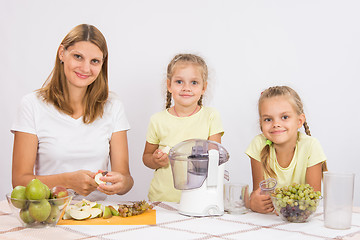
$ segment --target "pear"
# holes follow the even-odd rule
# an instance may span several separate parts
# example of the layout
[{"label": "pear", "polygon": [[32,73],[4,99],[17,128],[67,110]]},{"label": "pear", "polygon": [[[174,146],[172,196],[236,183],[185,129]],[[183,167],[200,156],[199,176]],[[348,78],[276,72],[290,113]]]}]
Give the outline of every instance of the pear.
[{"label": "pear", "polygon": [[11,201],[13,205],[17,208],[21,208],[20,209],[24,208],[24,207],[26,203],[26,198],[25,191],[26,187],[24,186],[17,186],[12,190],[11,195]]},{"label": "pear", "polygon": [[41,181],[37,179],[34,179],[30,181],[26,187],[25,192],[26,198],[30,200],[39,200],[44,199],[47,197],[48,193],[45,186]]},{"label": "pear", "polygon": [[44,184],[44,186],[46,190],[46,194],[45,198],[48,199],[52,198],[51,197],[51,191],[48,186]]},{"label": "pear", "polygon": [[119,216],[120,214],[118,210],[119,209],[117,209],[113,206],[109,206],[111,213],[113,216]]},{"label": "pear", "polygon": [[43,199],[39,201],[33,201],[29,206],[29,213],[31,217],[35,220],[39,222],[42,222],[47,220],[50,214],[52,208],[51,207],[50,203],[45,199]]},{"label": "pear", "polygon": [[105,219],[113,217],[112,216],[111,210],[110,210],[109,206],[105,206],[104,209],[103,216],[101,216]]},{"label": "pear", "polygon": [[60,215],[60,211],[58,206],[56,205],[51,205],[51,209],[50,214],[46,221],[48,223],[56,223],[58,219],[58,218]]},{"label": "pear", "polygon": [[22,209],[19,214],[20,217],[24,223],[29,224],[33,223],[36,221],[30,216],[29,211],[28,209]]}]

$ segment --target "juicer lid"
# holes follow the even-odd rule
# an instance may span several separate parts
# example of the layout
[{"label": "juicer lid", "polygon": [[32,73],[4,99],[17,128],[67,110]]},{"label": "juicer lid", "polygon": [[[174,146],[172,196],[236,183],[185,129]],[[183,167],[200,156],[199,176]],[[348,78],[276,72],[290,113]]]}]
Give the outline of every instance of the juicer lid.
[{"label": "juicer lid", "polygon": [[184,161],[208,161],[209,157],[209,150],[217,150],[219,153],[219,165],[220,165],[228,161],[229,157],[229,153],[222,145],[217,142],[208,140],[200,139],[190,139],[179,143],[170,149],[169,156],[169,160]]}]

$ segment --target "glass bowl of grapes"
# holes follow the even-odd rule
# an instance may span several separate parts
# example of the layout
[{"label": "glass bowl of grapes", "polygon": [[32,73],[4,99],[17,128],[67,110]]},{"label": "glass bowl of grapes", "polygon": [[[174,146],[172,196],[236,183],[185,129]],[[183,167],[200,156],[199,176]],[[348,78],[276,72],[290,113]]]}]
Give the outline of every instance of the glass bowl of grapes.
[{"label": "glass bowl of grapes", "polygon": [[280,216],[284,220],[289,222],[300,223],[306,222],[310,220],[313,216],[318,206],[321,199],[322,199],[320,191],[314,191],[312,187],[308,184],[292,184],[292,185],[276,188],[275,191],[271,196],[272,202],[276,211]]}]

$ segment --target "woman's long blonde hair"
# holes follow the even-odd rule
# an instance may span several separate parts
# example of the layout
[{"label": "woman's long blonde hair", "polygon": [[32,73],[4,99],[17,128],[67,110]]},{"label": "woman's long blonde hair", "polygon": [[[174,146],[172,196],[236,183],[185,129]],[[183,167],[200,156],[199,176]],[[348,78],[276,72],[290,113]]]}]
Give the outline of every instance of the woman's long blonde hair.
[{"label": "woman's long blonde hair", "polygon": [[[103,52],[103,62],[101,70],[96,80],[91,84],[87,88],[84,100],[84,109],[83,122],[87,124],[91,123],[99,117],[102,117],[104,106],[107,100],[109,92],[108,85],[108,51],[105,38],[101,32],[94,26],[86,24],[82,24],[73,28],[65,37],[60,44],[66,49],[78,42],[83,41],[87,41],[96,45]],[[63,64],[60,60],[59,55],[59,50],[58,48],[54,68],[42,87],[37,91],[44,100],[45,101],[52,104],[60,111],[71,116],[74,112],[69,103],[69,93]]]},{"label": "woman's long blonde hair", "polygon": [[[177,54],[170,62],[168,65],[167,70],[167,80],[171,80],[175,71],[177,65],[183,63],[181,64],[187,63],[191,64],[195,64],[199,66],[201,70],[202,75],[202,79],[205,85],[206,81],[207,83],[208,75],[208,68],[204,60],[204,59],[199,56],[192,54]],[[166,95],[166,104],[165,108],[167,109],[171,107],[172,94],[167,90]],[[202,95],[198,101],[198,105],[202,107],[202,103],[203,97]]]},{"label": "woman's long blonde hair", "polygon": [[[260,116],[260,107],[262,102],[266,99],[279,96],[284,96],[288,98],[290,102],[293,106],[298,115],[304,114],[303,104],[299,95],[291,88],[287,86],[274,86],[276,87],[271,87],[262,92],[258,102],[258,106],[259,114]],[[262,150],[260,155],[262,166],[266,174],[272,177],[276,177],[276,173],[270,167],[270,145],[266,144]],[[303,125],[306,135],[311,136],[310,130],[308,125],[305,120]],[[322,172],[327,171],[327,167],[326,162],[323,162],[322,167]]]}]

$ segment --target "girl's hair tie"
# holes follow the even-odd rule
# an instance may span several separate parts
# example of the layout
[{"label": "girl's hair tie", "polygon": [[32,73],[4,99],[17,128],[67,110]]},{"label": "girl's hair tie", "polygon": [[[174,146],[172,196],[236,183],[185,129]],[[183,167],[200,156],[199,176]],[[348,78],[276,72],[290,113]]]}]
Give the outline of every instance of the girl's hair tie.
[{"label": "girl's hair tie", "polygon": [[266,145],[272,146],[270,145],[272,145],[272,141],[267,139],[266,141]]}]

